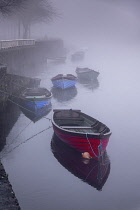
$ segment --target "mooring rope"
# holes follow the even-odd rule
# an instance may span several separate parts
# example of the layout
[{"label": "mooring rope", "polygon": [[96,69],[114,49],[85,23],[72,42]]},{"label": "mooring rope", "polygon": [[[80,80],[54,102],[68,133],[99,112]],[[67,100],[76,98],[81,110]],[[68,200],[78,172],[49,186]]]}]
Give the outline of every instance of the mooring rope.
[{"label": "mooring rope", "polygon": [[[10,99],[8,99],[9,101],[22,108],[26,110],[27,111],[31,112],[31,113],[35,114],[36,113],[18,104]],[[50,121],[51,121],[51,119],[45,116],[41,117],[44,118]]]},{"label": "mooring rope", "polygon": [[89,140],[87,135],[88,135],[86,132],[86,138],[89,144],[92,151],[96,158],[97,157],[98,159],[98,155],[96,155]]},{"label": "mooring rope", "polygon": [[84,178],[85,182],[89,176],[93,170],[93,169],[97,167],[97,163],[96,165],[94,165],[87,175],[85,179]]},{"label": "mooring rope", "polygon": [[15,102],[8,98],[7,100],[8,100],[18,106],[24,109],[29,112],[34,113],[36,113],[26,108]]},{"label": "mooring rope", "polygon": [[31,121],[20,131],[14,139],[12,139],[10,144],[6,144],[9,145],[14,142],[25,129],[33,122]]},{"label": "mooring rope", "polygon": [[7,153],[3,155],[0,159],[1,160],[8,154],[10,153],[17,148],[23,144],[27,142],[31,139],[38,135],[51,128],[53,127],[51,126],[49,126],[49,127],[39,132],[28,138],[24,141],[22,142],[18,145],[17,145],[10,150],[11,151],[5,152]]},{"label": "mooring rope", "polygon": [[100,144],[98,145],[98,149],[99,157],[102,156],[101,153],[101,149],[102,145],[101,140],[100,138]]}]

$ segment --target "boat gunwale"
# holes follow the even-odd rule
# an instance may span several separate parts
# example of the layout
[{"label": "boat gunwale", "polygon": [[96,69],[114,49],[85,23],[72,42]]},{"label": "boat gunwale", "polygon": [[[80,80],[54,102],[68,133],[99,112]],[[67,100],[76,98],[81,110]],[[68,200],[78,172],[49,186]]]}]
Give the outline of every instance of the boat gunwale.
[{"label": "boat gunwale", "polygon": [[[36,100],[35,99],[39,100],[37,99],[44,100],[52,98],[52,94],[49,96],[48,96],[37,98],[39,96],[28,96],[28,98],[25,96],[23,96],[20,98],[28,100],[29,99],[33,100],[31,99]],[[31,97],[32,97],[33,98],[31,98]]]},{"label": "boat gunwale", "polygon": [[61,74],[63,75],[56,75],[56,76],[51,78],[51,81],[61,80],[65,79],[63,80],[77,80],[77,77],[73,75],[67,75],[69,74],[65,75]]},{"label": "boat gunwale", "polygon": [[78,74],[91,73],[93,72],[99,74],[99,72],[94,70],[95,69],[83,68],[77,67],[75,72]]},{"label": "boat gunwale", "polygon": [[[49,94],[48,96],[44,94],[43,94],[39,96],[35,96],[27,95],[29,96],[25,95],[25,92],[22,93],[20,97],[20,99],[27,100],[27,101],[31,101],[38,100],[38,101],[45,100],[52,98],[53,94],[48,90],[47,90]],[[40,98],[37,98],[38,97]]]},{"label": "boat gunwale", "polygon": [[[110,136],[112,132],[111,132],[109,128],[105,125],[109,130],[109,132],[105,133],[105,134],[101,132],[99,133],[93,133],[95,132],[91,133],[89,133],[74,131],[68,130],[58,125],[54,120],[54,115],[53,113],[52,124],[60,130],[65,131],[63,132],[77,134],[84,135],[84,136],[88,134],[89,138],[91,136],[92,137],[96,136],[94,137],[101,137],[99,138],[104,137]],[[78,111],[83,114],[91,118],[92,118],[92,117],[85,114],[86,113],[81,112],[81,110],[77,110]],[[53,110],[55,114],[55,111],[61,111],[61,109],[59,110],[55,109],[57,110]],[[103,123],[95,119],[97,121],[104,125]],[[76,111],[76,110],[72,110],[75,111]]]}]

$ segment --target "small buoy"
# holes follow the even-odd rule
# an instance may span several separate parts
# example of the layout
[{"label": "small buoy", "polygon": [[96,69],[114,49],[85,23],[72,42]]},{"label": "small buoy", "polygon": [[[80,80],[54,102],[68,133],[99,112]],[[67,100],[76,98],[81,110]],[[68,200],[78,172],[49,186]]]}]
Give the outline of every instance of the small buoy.
[{"label": "small buoy", "polygon": [[89,153],[87,152],[83,152],[85,153],[82,153],[83,158],[90,159],[91,157]]}]

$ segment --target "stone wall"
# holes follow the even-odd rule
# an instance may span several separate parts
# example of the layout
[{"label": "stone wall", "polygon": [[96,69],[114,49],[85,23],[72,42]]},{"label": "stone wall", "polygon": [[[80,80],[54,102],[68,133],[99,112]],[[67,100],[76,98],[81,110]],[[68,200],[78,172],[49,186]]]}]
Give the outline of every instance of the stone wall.
[{"label": "stone wall", "polygon": [[18,201],[12,188],[12,186],[9,181],[8,179],[8,175],[6,173],[2,164],[0,162],[0,196],[1,194],[0,199],[0,209],[3,210],[21,210],[20,206],[19,205]]},{"label": "stone wall", "polygon": [[40,82],[41,80],[37,78],[33,78],[27,77],[11,74],[7,74],[6,69],[4,69],[0,68],[0,110],[3,110],[8,99],[10,97],[14,98],[19,97],[22,91],[28,87],[36,87],[40,85]]}]

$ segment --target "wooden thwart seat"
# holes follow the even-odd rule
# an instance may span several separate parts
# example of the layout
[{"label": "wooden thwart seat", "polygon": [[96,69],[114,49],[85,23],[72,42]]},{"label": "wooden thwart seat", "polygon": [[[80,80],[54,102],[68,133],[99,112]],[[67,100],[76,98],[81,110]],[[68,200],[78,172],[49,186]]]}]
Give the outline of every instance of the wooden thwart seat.
[{"label": "wooden thwart seat", "polygon": [[62,128],[66,129],[64,128],[71,129],[69,128],[73,129],[76,128],[74,129],[79,129],[77,128],[82,129],[92,129],[92,127],[90,127],[84,126],[86,127],[82,126],[61,126],[61,128]]},{"label": "wooden thwart seat", "polygon": [[84,121],[84,119],[79,117],[77,118],[76,118],[72,117],[74,118],[70,117],[65,118],[67,117],[60,117],[58,118],[54,118],[57,120],[65,120],[78,121]]}]

